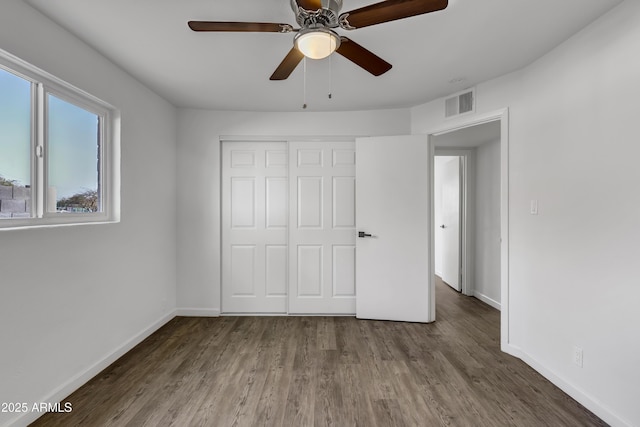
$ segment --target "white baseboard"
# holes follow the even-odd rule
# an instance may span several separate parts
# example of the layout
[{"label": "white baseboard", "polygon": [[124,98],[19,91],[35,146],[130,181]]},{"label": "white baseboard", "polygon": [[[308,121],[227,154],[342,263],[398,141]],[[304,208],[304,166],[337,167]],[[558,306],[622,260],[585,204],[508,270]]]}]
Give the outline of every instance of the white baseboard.
[{"label": "white baseboard", "polygon": [[473,291],[473,296],[483,302],[500,311],[501,311],[501,303],[490,298],[483,294],[476,291]]},{"label": "white baseboard", "polygon": [[614,427],[633,427],[633,424],[621,418],[615,414],[606,406],[601,402],[584,391],[572,385],[561,376],[549,369],[532,357],[518,347],[508,343],[502,350],[511,355],[520,359],[550,381],[559,388],[611,426]]},{"label": "white baseboard", "polygon": [[192,308],[178,308],[174,311],[176,316],[191,317],[220,317],[221,313],[219,308],[212,309]]},{"label": "white baseboard", "polygon": [[286,313],[258,313],[260,312],[254,313],[233,312],[229,313],[221,313],[220,316],[231,317],[285,317],[290,316]]},{"label": "white baseboard", "polygon": [[[34,401],[43,402],[61,402],[67,397],[137,345],[175,317],[175,312],[171,311],[156,321],[112,352],[85,370],[61,385],[45,397]],[[5,426],[18,427],[26,426],[40,417],[44,413],[36,412],[26,412],[8,422]]]}]

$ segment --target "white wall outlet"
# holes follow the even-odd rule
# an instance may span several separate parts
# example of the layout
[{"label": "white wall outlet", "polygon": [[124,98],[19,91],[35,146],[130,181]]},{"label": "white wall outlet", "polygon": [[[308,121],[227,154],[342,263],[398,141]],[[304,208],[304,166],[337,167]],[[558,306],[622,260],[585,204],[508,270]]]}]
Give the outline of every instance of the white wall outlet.
[{"label": "white wall outlet", "polygon": [[538,215],[538,201],[536,200],[531,200],[530,203],[530,214],[533,215]]},{"label": "white wall outlet", "polygon": [[582,368],[583,366],[583,349],[579,347],[575,346],[573,348],[573,363],[578,367]]}]

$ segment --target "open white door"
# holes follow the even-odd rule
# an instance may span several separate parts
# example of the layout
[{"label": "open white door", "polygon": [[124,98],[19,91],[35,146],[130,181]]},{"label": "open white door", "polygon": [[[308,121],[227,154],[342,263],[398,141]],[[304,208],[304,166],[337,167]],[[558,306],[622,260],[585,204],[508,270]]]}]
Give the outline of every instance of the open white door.
[{"label": "open white door", "polygon": [[365,236],[356,239],[356,314],[357,318],[417,322],[429,322],[434,320],[434,300],[429,282],[432,275],[431,266],[431,218],[432,212],[430,192],[431,166],[428,136],[396,136],[388,137],[360,138],[356,140],[356,220],[357,230]]},{"label": "open white door", "polygon": [[440,224],[442,235],[442,280],[448,285],[459,292],[462,290],[460,276],[461,269],[460,256],[460,157],[453,157],[442,165],[442,201],[441,206],[442,224]]}]

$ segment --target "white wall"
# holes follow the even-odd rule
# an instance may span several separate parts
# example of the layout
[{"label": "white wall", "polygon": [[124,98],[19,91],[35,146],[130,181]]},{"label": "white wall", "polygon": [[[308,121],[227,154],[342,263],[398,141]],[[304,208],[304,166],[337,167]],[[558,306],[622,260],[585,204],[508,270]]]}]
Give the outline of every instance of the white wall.
[{"label": "white wall", "polygon": [[[640,2],[626,1],[526,69],[477,86],[477,115],[509,106],[509,234],[509,349],[547,376],[612,425],[640,425],[640,370],[637,365],[640,358],[640,312],[637,308],[640,292],[637,267],[640,250],[640,203],[637,186],[640,181],[638,130],[638,110],[640,63]],[[444,121],[444,100],[438,100],[412,109],[412,132],[420,133],[452,125],[463,120]],[[584,368],[578,368],[571,363],[574,344],[584,349]],[[539,216],[529,215],[530,199],[539,200]]]},{"label": "white wall", "polygon": [[475,205],[475,214],[473,219],[475,226],[474,296],[499,309],[501,298],[500,254],[500,139],[481,144],[476,148]]},{"label": "white wall", "polygon": [[[76,38],[19,0],[5,0],[0,5],[0,47],[119,108],[122,114],[121,155],[122,176],[121,223],[10,231],[0,231],[0,402],[54,402],[65,397],[121,351],[165,321],[175,308],[176,282],[176,211],[175,207],[176,179],[176,110]],[[16,414],[0,413],[0,426],[8,423]],[[30,414],[17,423],[21,425],[37,417]]]},{"label": "white wall", "polygon": [[307,112],[279,113],[225,112],[185,109],[179,111],[178,170],[180,185],[178,204],[184,208],[179,209],[178,242],[178,312],[182,314],[217,315],[220,311],[220,141],[221,136],[247,135],[251,138],[277,136],[307,136],[370,136],[410,134],[410,113],[408,109],[353,112],[327,112],[323,113]]},{"label": "white wall", "polygon": [[479,145],[476,149],[476,165],[475,188],[476,194],[475,225],[475,261],[473,289],[474,296],[496,308],[500,308],[500,139]]}]

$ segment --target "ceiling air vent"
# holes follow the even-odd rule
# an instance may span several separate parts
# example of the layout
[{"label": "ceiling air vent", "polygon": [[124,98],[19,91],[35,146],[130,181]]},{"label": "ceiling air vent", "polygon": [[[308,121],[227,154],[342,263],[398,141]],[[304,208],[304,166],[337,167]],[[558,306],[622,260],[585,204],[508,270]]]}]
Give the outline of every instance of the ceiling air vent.
[{"label": "ceiling air vent", "polygon": [[462,92],[460,92],[450,97],[445,99],[445,116],[447,118],[467,113],[473,112],[475,108],[475,89],[469,89]]}]

